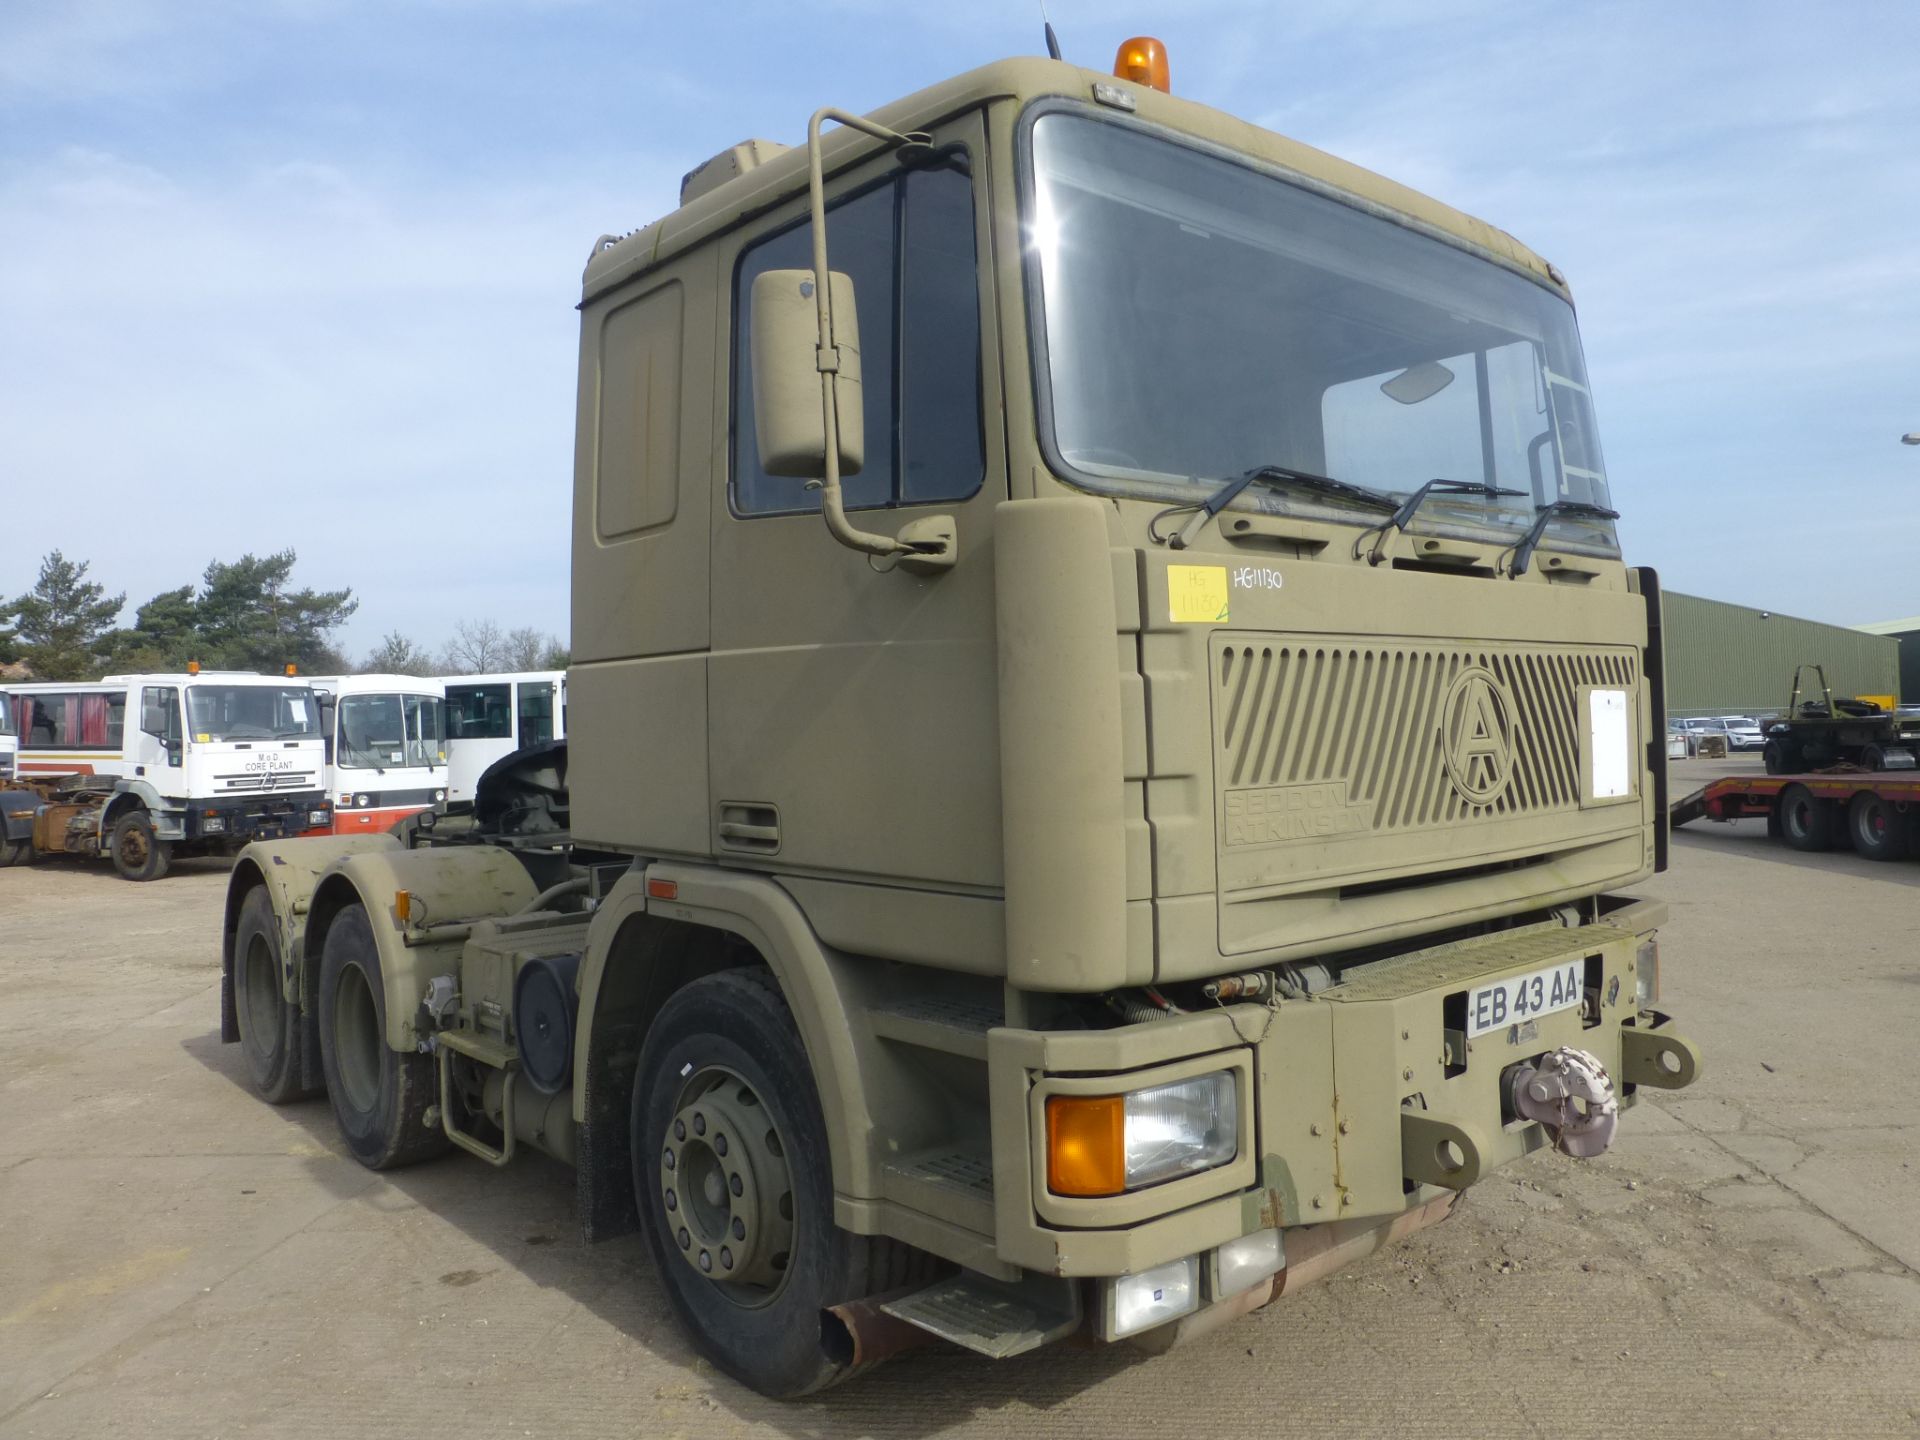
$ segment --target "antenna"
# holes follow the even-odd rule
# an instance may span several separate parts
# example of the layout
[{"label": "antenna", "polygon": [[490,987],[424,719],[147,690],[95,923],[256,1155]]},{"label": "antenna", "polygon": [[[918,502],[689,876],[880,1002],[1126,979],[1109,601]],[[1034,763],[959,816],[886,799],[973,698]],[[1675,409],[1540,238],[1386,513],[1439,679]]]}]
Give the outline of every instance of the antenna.
[{"label": "antenna", "polygon": [[1046,11],[1045,0],[1039,0],[1043,21],[1043,26],[1048,57],[1059,62],[1063,57],[1058,40]]}]

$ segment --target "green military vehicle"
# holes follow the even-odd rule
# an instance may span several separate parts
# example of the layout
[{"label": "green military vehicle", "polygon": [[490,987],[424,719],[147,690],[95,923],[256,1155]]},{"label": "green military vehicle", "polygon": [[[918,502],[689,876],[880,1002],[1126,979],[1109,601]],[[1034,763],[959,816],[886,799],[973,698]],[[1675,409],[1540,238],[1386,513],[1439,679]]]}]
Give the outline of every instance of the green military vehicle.
[{"label": "green military vehicle", "polygon": [[1129,41],[1112,76],[1049,60],[1008,60],[939,84],[863,118],[823,109],[802,148],[748,141],[692,172],[670,217],[595,245],[584,276],[575,492],[570,739],[496,764],[460,834],[430,813],[398,835],[254,844],[239,858],[226,906],[223,1028],[272,1102],[326,1090],[351,1153],[377,1170],[460,1148],[498,1166],[529,1146],[572,1164],[588,1239],[642,1232],[670,1301],[705,1354],[763,1393],[805,1394],[928,1335],[1001,1357],[1074,1335],[1164,1350],[1446,1214],[1475,1179],[1538,1148],[1596,1154],[1640,1088],[1688,1085],[1699,1056],[1658,1008],[1660,906],[1622,893],[1666,863],[1658,586],[1619,558],[1569,293],[1559,272],[1502,232],[1346,163],[1167,92],[1159,47]]}]

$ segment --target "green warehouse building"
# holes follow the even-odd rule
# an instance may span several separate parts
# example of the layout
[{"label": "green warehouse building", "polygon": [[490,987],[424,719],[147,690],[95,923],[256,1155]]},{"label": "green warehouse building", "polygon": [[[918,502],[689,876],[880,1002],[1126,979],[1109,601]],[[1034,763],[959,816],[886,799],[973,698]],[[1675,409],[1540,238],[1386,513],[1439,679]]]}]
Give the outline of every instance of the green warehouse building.
[{"label": "green warehouse building", "polygon": [[1920,703],[1920,616],[1864,625],[1855,628],[1870,635],[1891,638],[1899,643],[1899,693],[1903,703],[1910,704]]},{"label": "green warehouse building", "polygon": [[1821,664],[1836,694],[1920,698],[1920,619],[1893,623],[1916,632],[1913,656],[1903,677],[1902,644],[1894,632],[1876,633],[1881,627],[1850,628],[1803,619],[1770,611],[1668,591],[1665,595],[1664,615],[1668,713],[1671,718],[1708,715],[1759,715],[1779,712],[1786,704],[1795,665]]}]

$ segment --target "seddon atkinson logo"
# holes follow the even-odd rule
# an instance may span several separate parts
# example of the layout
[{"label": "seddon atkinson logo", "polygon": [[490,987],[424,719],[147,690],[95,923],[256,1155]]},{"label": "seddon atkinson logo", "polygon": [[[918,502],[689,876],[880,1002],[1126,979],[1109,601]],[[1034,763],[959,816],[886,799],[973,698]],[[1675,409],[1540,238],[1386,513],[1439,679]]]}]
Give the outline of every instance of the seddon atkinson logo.
[{"label": "seddon atkinson logo", "polygon": [[1514,768],[1513,699],[1503,684],[1491,671],[1475,665],[1458,673],[1442,701],[1437,737],[1447,774],[1460,795],[1474,805],[1488,805],[1498,799],[1509,786]]}]

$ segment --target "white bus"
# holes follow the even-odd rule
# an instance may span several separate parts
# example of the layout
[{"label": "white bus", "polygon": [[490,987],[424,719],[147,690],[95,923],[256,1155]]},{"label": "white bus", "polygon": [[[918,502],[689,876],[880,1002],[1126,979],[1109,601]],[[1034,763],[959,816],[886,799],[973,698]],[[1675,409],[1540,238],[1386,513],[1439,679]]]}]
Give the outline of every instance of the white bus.
[{"label": "white bus", "polygon": [[211,672],[192,667],[185,673],[111,676],[92,683],[22,683],[9,685],[18,740],[17,778],[92,777],[104,798],[45,848],[110,856],[122,875],[149,880],[165,873],[174,854],[225,853],[250,840],[296,835],[331,824],[322,784],[325,765],[318,706],[305,680],[245,672]]},{"label": "white bus", "polygon": [[17,733],[13,717],[12,701],[4,691],[0,691],[0,786],[14,779],[18,744]]},{"label": "white bus", "polygon": [[566,672],[550,671],[440,677],[445,688],[450,801],[471,803],[478,778],[494,762],[518,749],[566,738]]},{"label": "white bus", "polygon": [[392,674],[313,677],[310,682],[319,702],[328,763],[326,786],[333,805],[331,834],[355,834],[385,831],[402,819],[448,798],[448,768],[443,685],[439,680]]}]

